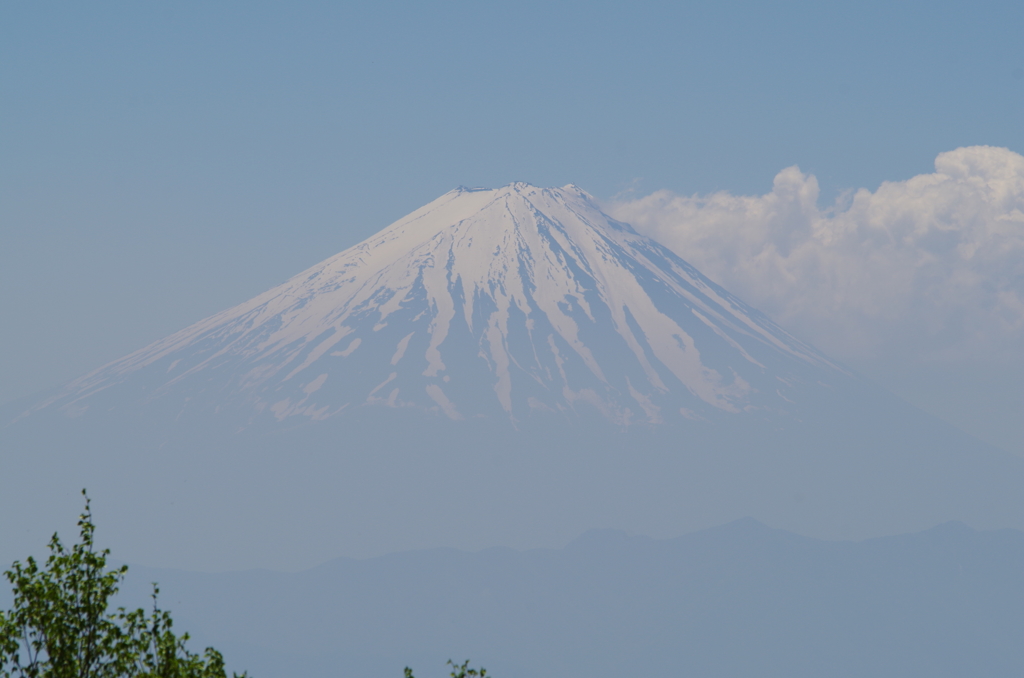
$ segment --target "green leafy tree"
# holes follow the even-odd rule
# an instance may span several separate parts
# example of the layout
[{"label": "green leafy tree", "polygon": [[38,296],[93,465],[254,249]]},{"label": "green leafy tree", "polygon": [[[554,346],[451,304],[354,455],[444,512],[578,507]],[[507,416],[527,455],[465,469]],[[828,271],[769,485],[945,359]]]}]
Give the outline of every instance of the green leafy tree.
[{"label": "green leafy tree", "polygon": [[200,656],[185,648],[189,635],[175,636],[170,614],[156,606],[159,589],[154,585],[152,612],[148,614],[142,609],[127,611],[122,607],[110,611],[110,602],[128,570],[127,565],[108,570],[105,563],[110,550],[96,551],[90,501],[84,489],[85,508],[79,519],[80,541],[67,550],[55,533],[49,542],[50,555],[42,566],[30,556],[24,563],[16,562],[4,574],[14,589],[13,609],[0,613],[0,678],[227,678],[222,655],[210,647]]},{"label": "green leafy tree", "polygon": [[[484,678],[488,675],[486,670],[482,666],[480,669],[470,668],[468,659],[461,665],[455,663],[449,659],[447,663],[451,667],[450,678]],[[404,670],[404,678],[414,678],[412,669],[407,666]]]}]

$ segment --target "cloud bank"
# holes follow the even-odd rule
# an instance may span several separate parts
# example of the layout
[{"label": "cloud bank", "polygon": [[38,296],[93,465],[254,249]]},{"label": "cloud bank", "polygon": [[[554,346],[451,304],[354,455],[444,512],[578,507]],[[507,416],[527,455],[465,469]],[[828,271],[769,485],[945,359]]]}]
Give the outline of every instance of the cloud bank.
[{"label": "cloud bank", "polygon": [[777,174],[772,192],[761,196],[735,196],[725,192],[687,198],[664,190],[636,200],[617,200],[605,205],[610,214],[665,244],[716,281],[826,351],[846,360],[977,361],[1024,363],[1024,157],[1005,148],[973,146],[939,154],[935,161],[935,172],[844,194],[829,209],[818,208],[819,187],[816,179],[791,166]]}]

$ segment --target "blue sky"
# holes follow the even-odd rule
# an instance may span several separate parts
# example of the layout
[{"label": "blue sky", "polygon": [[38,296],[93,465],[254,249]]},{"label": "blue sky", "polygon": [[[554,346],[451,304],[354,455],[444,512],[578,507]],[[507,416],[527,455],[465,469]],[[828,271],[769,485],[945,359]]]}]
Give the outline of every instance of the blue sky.
[{"label": "blue sky", "polygon": [[[846,191],[932,173],[937,155],[965,146],[988,145],[1024,154],[1024,7],[1020,2],[794,3],[525,2],[515,3],[82,3],[8,2],[0,8],[0,298],[0,402],[22,397],[70,379],[261,291],[369,235],[457,185],[498,186],[518,179],[549,186],[575,182],[602,200],[631,199],[664,189],[679,197],[725,190],[734,195],[769,195],[778,172],[795,165],[818,181],[822,210]],[[965,411],[965,400],[988,403],[957,423],[976,433],[1004,425],[995,442],[1024,449],[1024,433],[1005,426],[1019,392],[1005,377],[1024,367],[994,365],[981,354],[955,363],[933,362],[898,378],[891,356],[856,358],[857,367],[941,415]],[[990,423],[979,423],[996,401],[1005,405]]]}]

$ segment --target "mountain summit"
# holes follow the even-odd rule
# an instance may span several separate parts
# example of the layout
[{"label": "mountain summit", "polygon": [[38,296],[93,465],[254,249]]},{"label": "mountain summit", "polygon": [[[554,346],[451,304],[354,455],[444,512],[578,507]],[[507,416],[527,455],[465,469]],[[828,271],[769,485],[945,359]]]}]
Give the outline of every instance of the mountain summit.
[{"label": "mountain summit", "polygon": [[146,399],[166,400],[185,410],[238,408],[282,420],[298,417],[323,419],[368,406],[422,409],[456,420],[480,416],[521,423],[541,413],[572,418],[595,415],[619,425],[701,419],[751,412],[785,414],[822,383],[845,375],[821,354],[800,342],[662,246],[603,213],[590,195],[573,185],[549,189],[518,182],[499,189],[455,189],[376,234],[245,303],[211,317],[75,381],[48,403],[75,415],[127,388]]}]

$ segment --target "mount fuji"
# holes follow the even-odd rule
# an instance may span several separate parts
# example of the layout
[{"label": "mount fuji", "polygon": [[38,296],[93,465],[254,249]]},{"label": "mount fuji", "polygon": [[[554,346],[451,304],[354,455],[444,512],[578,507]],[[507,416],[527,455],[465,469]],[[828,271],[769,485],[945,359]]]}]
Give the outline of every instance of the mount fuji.
[{"label": "mount fuji", "polygon": [[802,400],[848,375],[819,353],[796,339],[660,245],[604,215],[590,196],[575,186],[547,189],[519,183],[495,190],[460,188],[443,196],[372,237],[247,302],[212,317],[81,378],[40,405],[78,417],[92,407],[115,407],[128,391],[144,401],[165,400],[183,412],[229,409],[284,421],[303,416],[315,420],[351,414],[365,407],[416,408],[456,420],[479,416],[523,426],[538,412],[571,419],[593,415],[618,425],[652,424],[727,416],[788,416]]},{"label": "mount fuji", "polygon": [[[518,182],[498,189],[454,189],[375,235],[243,304],[219,313],[32,401],[3,409],[0,475],[20,480],[0,495],[0,512],[28,506],[41,522],[73,500],[82,485],[111,502],[113,531],[122,536],[130,560],[186,567],[303,566],[341,555],[369,555],[414,547],[555,546],[590,528],[612,527],[666,537],[748,516],[818,538],[859,538],[923,529],[953,519],[981,528],[1024,527],[1024,461],[971,438],[857,377],[705,277],[673,252],[603,213],[594,199],[575,185],[546,189]],[[314,544],[300,535],[325,535]]]}]

